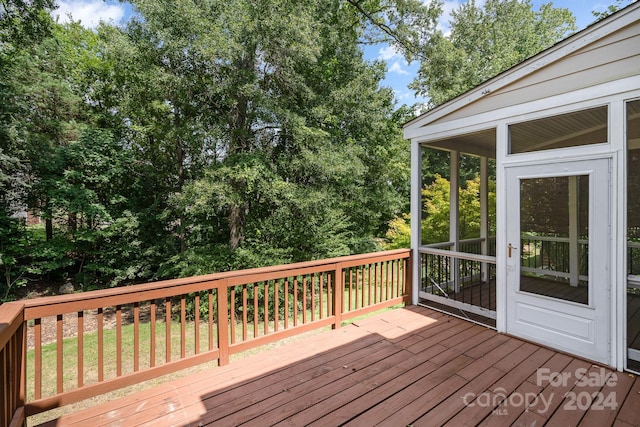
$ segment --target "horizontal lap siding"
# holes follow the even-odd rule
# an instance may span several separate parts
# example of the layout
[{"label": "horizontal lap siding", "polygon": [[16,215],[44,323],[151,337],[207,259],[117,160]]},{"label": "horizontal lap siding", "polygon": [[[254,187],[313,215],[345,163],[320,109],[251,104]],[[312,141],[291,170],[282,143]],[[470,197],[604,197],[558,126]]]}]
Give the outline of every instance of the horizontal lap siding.
[{"label": "horizontal lap siding", "polygon": [[640,69],[640,23],[635,23],[584,47],[548,65],[539,66],[535,61],[531,65],[531,73],[514,82],[489,93],[480,99],[429,124],[443,123],[511,106],[541,99],[636,75]]}]

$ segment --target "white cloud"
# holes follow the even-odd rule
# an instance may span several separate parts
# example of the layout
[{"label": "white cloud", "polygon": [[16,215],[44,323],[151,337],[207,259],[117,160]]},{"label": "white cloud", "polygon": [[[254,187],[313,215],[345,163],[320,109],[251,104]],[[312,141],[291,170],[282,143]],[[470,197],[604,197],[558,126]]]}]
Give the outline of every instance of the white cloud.
[{"label": "white cloud", "polygon": [[403,75],[409,75],[410,73],[402,68],[400,61],[394,61],[391,66],[390,66],[388,71],[390,72],[394,72]]},{"label": "white cloud", "polygon": [[412,93],[408,91],[404,91],[394,90],[394,93],[397,101],[409,100],[410,99],[414,96],[413,95]]},{"label": "white cloud", "polygon": [[388,61],[397,57],[401,56],[398,52],[395,47],[391,45],[388,45],[383,47],[379,50],[378,57],[379,60]]},{"label": "white cloud", "polygon": [[60,22],[65,23],[70,21],[69,16],[70,14],[73,21],[81,21],[82,25],[88,28],[95,28],[101,21],[110,22],[108,21],[119,22],[125,15],[124,7],[119,3],[106,2],[103,0],[61,0],[57,2],[58,8],[52,12],[52,16]]}]

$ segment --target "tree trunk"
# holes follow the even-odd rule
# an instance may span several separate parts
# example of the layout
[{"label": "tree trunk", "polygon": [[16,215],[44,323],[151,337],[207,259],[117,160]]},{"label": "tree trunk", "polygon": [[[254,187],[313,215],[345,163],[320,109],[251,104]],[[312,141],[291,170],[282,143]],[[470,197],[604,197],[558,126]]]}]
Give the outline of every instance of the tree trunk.
[{"label": "tree trunk", "polygon": [[76,233],[78,224],[77,213],[73,212],[68,214],[67,227],[68,225],[68,231],[72,236]]},{"label": "tree trunk", "polygon": [[243,203],[240,205],[233,205],[230,210],[229,218],[230,232],[230,250],[235,251],[241,244],[244,239],[244,233],[246,217],[246,208]]},{"label": "tree trunk", "polygon": [[[229,121],[230,138],[229,143],[229,155],[235,154],[250,153],[252,149],[252,140],[253,134],[251,128],[252,121],[249,100],[245,94],[238,93],[234,107],[230,110]],[[231,206],[229,214],[229,225],[230,229],[229,244],[231,251],[235,251],[243,242],[246,223],[249,207],[244,193],[245,183],[232,178],[233,191],[241,197],[242,201]],[[238,58],[235,64],[244,81],[239,82],[239,88],[244,84],[250,84],[255,71],[256,53],[257,47],[247,49],[247,54]]]}]

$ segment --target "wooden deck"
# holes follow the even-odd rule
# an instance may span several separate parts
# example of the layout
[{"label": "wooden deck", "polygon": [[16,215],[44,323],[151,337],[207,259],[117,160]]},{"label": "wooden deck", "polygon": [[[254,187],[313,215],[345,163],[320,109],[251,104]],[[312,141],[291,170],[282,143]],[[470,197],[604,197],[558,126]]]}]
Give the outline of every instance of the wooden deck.
[{"label": "wooden deck", "polygon": [[[134,426],[273,425],[364,426],[375,425],[456,426],[467,425],[578,426],[640,426],[640,380],[625,373],[613,372],[580,359],[556,352],[426,308],[413,306],[378,314],[335,330],[330,330],[191,376],[60,418],[48,425]],[[564,375],[565,380],[550,383],[545,373]]]},{"label": "wooden deck", "polygon": [[[542,294],[584,304],[588,304],[588,288],[584,286],[574,287],[566,283],[524,275],[521,278],[522,290],[536,294]],[[450,299],[457,301],[463,301],[478,306],[495,308],[496,304],[495,279],[488,282],[483,282],[472,285],[467,285],[463,291],[451,294]],[[629,292],[627,296],[627,318],[628,322],[627,335],[628,347],[640,351],[640,294]],[[495,328],[495,321],[467,313],[464,315],[474,320]],[[449,311],[455,315],[459,315],[459,310],[440,304],[427,302],[425,303],[440,310]]]}]

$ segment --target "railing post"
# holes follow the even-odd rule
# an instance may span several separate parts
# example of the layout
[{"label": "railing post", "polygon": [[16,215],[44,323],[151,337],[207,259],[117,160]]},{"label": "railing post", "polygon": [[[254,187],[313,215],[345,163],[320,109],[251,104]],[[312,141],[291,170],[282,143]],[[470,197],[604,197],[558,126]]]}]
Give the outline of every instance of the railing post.
[{"label": "railing post", "polygon": [[217,282],[217,331],[219,355],[218,362],[219,367],[229,364],[229,345],[228,300],[228,288],[227,283],[229,282],[225,279]]},{"label": "railing post", "polygon": [[413,251],[409,251],[409,257],[401,260],[400,262],[404,264],[404,276],[403,280],[404,284],[404,295],[405,293],[404,304],[407,305],[412,305],[413,277]]},{"label": "railing post", "polygon": [[332,274],[333,278],[334,298],[333,305],[334,316],[335,318],[333,326],[332,324],[332,329],[337,329],[341,327],[342,319],[343,305],[344,287],[343,272],[342,263],[337,263],[334,270]]},{"label": "railing post", "polygon": [[24,305],[18,302],[11,302],[0,305],[0,424],[13,427],[26,426],[26,421],[24,405],[24,393],[25,387],[23,374],[25,361],[26,328],[24,326]]}]

